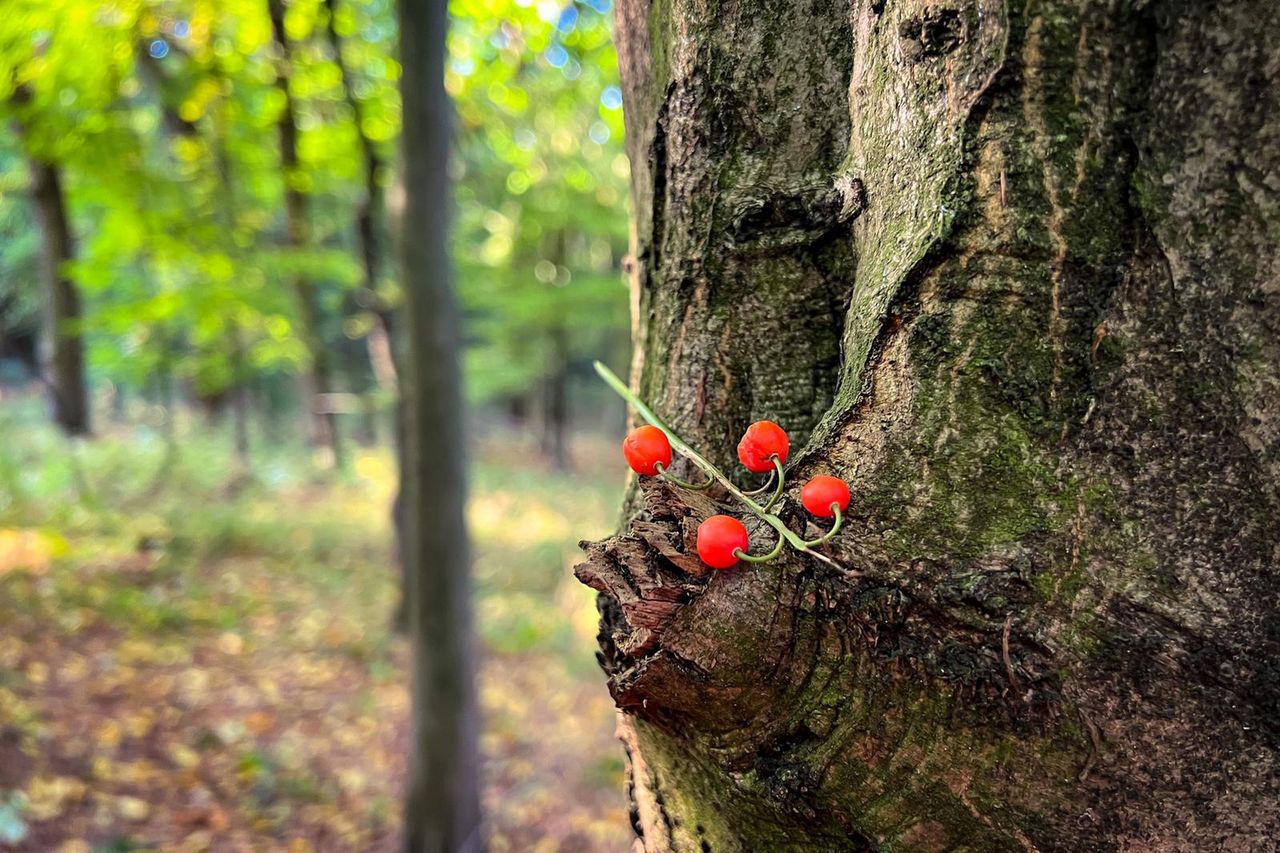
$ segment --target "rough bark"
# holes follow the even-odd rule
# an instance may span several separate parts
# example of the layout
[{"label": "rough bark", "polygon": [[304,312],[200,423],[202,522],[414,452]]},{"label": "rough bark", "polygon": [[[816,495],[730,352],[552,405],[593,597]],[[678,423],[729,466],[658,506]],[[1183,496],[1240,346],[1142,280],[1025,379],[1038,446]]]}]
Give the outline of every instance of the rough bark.
[{"label": "rough bark", "polygon": [[[633,819],[644,850],[1269,849],[1280,831],[1278,584],[1280,436],[1280,24],[1266,3],[856,0],[848,5],[811,0],[620,0],[616,13],[635,204],[635,386],[678,431],[728,470],[745,424],[763,416],[787,424],[798,443],[787,476],[839,473],[856,494],[847,526],[827,550],[850,574],[789,554],[774,564],[708,573],[692,553],[697,521],[734,505],[648,482],[632,493],[629,523],[615,538],[589,545],[578,577],[600,591],[602,657],[630,760]],[[783,512],[804,524],[793,495]]]},{"label": "rough bark", "polygon": [[77,326],[81,317],[79,292],[64,268],[75,256],[75,240],[69,221],[60,166],[38,158],[30,158],[30,166],[32,203],[41,236],[40,269],[44,281],[42,305],[44,321],[41,372],[49,388],[54,422],[68,435],[81,436],[90,433],[90,410],[86,378],[83,339]]},{"label": "rough bark", "polygon": [[475,696],[469,555],[464,517],[465,483],[458,320],[448,253],[449,184],[447,166],[452,119],[444,86],[446,5],[423,0],[399,5],[403,114],[404,200],[401,249],[409,349],[405,388],[407,401],[406,558],[413,667],[414,729],[407,798],[404,849],[416,853],[471,853],[485,849],[479,805],[478,715]]},{"label": "rough bark", "polygon": [[[277,73],[276,84],[283,96],[283,106],[277,124],[279,137],[284,194],[287,244],[292,248],[303,249],[310,245],[310,228],[307,197],[296,182],[299,169],[297,111],[288,85],[293,52],[285,27],[285,0],[267,0],[274,43],[282,66]],[[305,274],[297,273],[292,276],[292,284],[299,306],[301,330],[310,362],[307,391],[312,443],[328,450],[336,467],[343,468],[344,461],[341,437],[336,414],[324,400],[334,389],[329,355],[321,330],[321,312],[314,284]]]}]

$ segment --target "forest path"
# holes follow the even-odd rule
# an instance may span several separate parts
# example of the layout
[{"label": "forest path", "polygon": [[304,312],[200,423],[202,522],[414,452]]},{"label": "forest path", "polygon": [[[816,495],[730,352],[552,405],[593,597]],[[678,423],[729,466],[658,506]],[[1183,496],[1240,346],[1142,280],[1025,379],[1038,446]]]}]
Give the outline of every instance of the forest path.
[{"label": "forest path", "polygon": [[[0,850],[99,853],[204,850],[376,851],[397,849],[408,720],[405,643],[387,632],[396,579],[386,565],[391,465],[383,453],[365,453],[342,484],[292,483],[238,489],[199,474],[204,447],[189,448],[164,491],[142,512],[104,500],[66,499],[66,477],[31,471],[51,458],[27,436],[2,450],[11,500],[0,503]],[[594,602],[570,577],[578,536],[607,533],[621,480],[609,465],[582,465],[596,474],[575,479],[519,469],[527,455],[503,443],[481,450],[471,505],[483,655],[479,686],[484,717],[485,797],[495,850],[623,850],[629,842],[620,747],[613,738],[613,707],[594,670]],[[87,482],[106,484],[127,448],[89,447],[81,460]]]}]

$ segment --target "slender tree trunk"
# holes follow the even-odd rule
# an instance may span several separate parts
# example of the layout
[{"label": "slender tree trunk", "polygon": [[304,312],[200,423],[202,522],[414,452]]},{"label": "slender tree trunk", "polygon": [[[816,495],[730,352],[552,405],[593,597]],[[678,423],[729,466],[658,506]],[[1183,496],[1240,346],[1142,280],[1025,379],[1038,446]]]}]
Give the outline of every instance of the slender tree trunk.
[{"label": "slender tree trunk", "polygon": [[[309,214],[306,194],[297,185],[299,166],[297,145],[298,135],[295,106],[289,88],[293,52],[285,27],[285,0],[267,0],[274,42],[280,55],[281,67],[277,74],[277,86],[283,95],[284,104],[278,124],[284,187],[287,237],[289,246],[296,249],[307,248],[310,242]],[[340,468],[344,467],[344,457],[336,413],[324,400],[333,390],[330,357],[321,332],[321,313],[314,284],[306,275],[294,274],[292,283],[299,305],[301,325],[311,363],[307,387],[313,443],[329,450],[334,466]]]},{"label": "slender tree trunk", "polygon": [[[619,0],[617,18],[636,217],[634,385],[678,432],[731,472],[735,442],[749,421],[771,417],[792,430],[791,483],[829,472],[850,480],[855,500],[845,529],[826,550],[842,570],[788,551],[776,563],[709,573],[692,553],[692,532],[707,513],[741,511],[723,495],[693,496],[647,480],[630,498],[638,514],[616,538],[589,546],[578,576],[600,592],[602,657],[630,761],[633,819],[645,850],[1266,850],[1280,834],[1277,751],[1280,690],[1277,556],[1280,552],[1280,230],[1280,22],[1267,2],[980,0],[943,6],[922,0],[746,0],[737,4]],[[805,522],[791,490],[781,510],[796,529]],[[759,551],[773,544],[772,531],[751,529]]]},{"label": "slender tree trunk", "polygon": [[406,563],[410,585],[410,619],[413,654],[414,735],[406,807],[405,850],[419,853],[484,850],[479,803],[478,717],[473,679],[476,663],[472,634],[470,560],[464,517],[465,477],[459,344],[459,314],[452,288],[447,235],[450,191],[447,168],[452,117],[443,83],[447,11],[444,3],[406,0],[400,4],[405,209],[403,214],[402,273],[406,293],[408,418],[406,479],[407,537]]},{"label": "slender tree trunk", "polygon": [[66,434],[74,436],[87,435],[90,431],[90,412],[82,334],[76,326],[81,317],[80,298],[75,285],[65,271],[65,265],[75,258],[75,244],[68,217],[60,166],[34,157],[30,159],[32,201],[41,237],[40,268],[44,281],[43,296],[44,326],[41,371],[50,389],[54,421]]},{"label": "slender tree trunk", "polygon": [[397,371],[390,343],[391,316],[379,293],[379,283],[381,262],[380,239],[386,230],[381,219],[386,206],[380,178],[384,166],[375,144],[365,131],[363,106],[356,96],[352,76],[343,56],[342,41],[336,29],[337,0],[325,0],[327,14],[327,34],[333,56],[342,80],[344,98],[352,114],[360,150],[364,182],[363,195],[354,212],[354,230],[362,267],[364,295],[374,319],[374,325],[367,337],[370,362],[375,378],[383,389],[394,394],[398,388]]},{"label": "slender tree trunk", "polygon": [[568,471],[570,464],[567,443],[568,421],[568,374],[570,357],[568,331],[562,326],[555,326],[548,332],[550,347],[548,373],[543,382],[543,418],[542,451],[555,470],[561,472]]},{"label": "slender tree trunk", "polygon": [[[354,229],[362,265],[365,297],[374,322],[366,338],[371,368],[379,387],[393,398],[393,448],[401,481],[405,479],[402,425],[404,416],[395,348],[393,343],[394,315],[382,298],[379,286],[382,253],[379,240],[388,232],[384,219],[387,204],[380,179],[384,166],[375,144],[365,131],[363,106],[357,97],[350,70],[343,57],[342,40],[336,29],[337,0],[325,0],[328,13],[327,32],[334,58],[342,77],[344,97],[351,111],[360,146],[364,179],[364,194],[355,211]],[[403,570],[404,537],[402,497],[398,489],[391,511],[395,541],[395,555]],[[407,627],[407,611],[403,604],[397,608],[394,623],[399,630]]]},{"label": "slender tree trunk", "polygon": [[245,347],[240,328],[237,326],[232,328],[232,368],[234,377],[232,385],[228,390],[232,398],[232,412],[235,459],[243,472],[251,469],[250,411],[252,403],[248,386]]},{"label": "slender tree trunk", "polygon": [[[570,365],[570,342],[567,330],[562,323],[552,324],[547,333],[548,361],[542,383],[542,452],[556,471],[563,472],[569,469],[567,445],[568,397],[568,373]],[[558,229],[549,236],[548,259],[559,268],[566,263],[568,235],[564,229]]]}]

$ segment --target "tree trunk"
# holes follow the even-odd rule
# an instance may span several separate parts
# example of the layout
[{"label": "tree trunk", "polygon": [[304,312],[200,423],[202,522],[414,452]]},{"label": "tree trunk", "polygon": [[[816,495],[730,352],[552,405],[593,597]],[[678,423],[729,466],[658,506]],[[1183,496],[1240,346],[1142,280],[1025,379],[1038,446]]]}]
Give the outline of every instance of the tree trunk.
[{"label": "tree trunk", "polygon": [[63,267],[74,259],[75,245],[68,217],[60,166],[32,157],[30,163],[32,201],[41,236],[40,267],[44,283],[43,309],[44,313],[43,353],[41,370],[50,390],[54,422],[67,434],[73,436],[87,435],[90,431],[90,411],[85,373],[84,345],[80,329],[76,328],[81,316],[80,298],[75,285]]},{"label": "tree trunk", "polygon": [[343,55],[341,38],[336,29],[337,0],[325,0],[327,15],[327,34],[334,60],[340,73],[344,98],[351,112],[360,149],[364,183],[363,196],[354,210],[354,227],[363,275],[364,296],[375,322],[366,338],[372,372],[380,387],[391,394],[397,392],[397,371],[390,342],[391,317],[389,309],[383,303],[379,290],[380,264],[380,238],[385,232],[381,219],[385,206],[380,175],[383,165],[375,144],[365,131],[363,106],[355,94],[355,85]]},{"label": "tree trunk", "polygon": [[472,633],[470,566],[464,517],[465,477],[459,344],[459,311],[453,294],[448,249],[449,184],[447,166],[452,118],[444,88],[446,8],[442,2],[401,2],[400,7],[400,47],[404,65],[401,89],[403,104],[404,207],[401,246],[409,354],[404,389],[407,393],[406,555],[413,664],[414,730],[407,799],[404,849],[416,853],[468,853],[485,849],[479,805],[478,715],[473,677],[476,664]]},{"label": "tree trunk", "polygon": [[[277,86],[283,95],[283,107],[278,122],[285,201],[286,228],[288,245],[296,250],[308,247],[310,240],[309,214],[306,195],[298,186],[298,132],[295,107],[289,88],[292,58],[292,50],[285,27],[285,0],[267,0],[274,42],[280,57],[281,68],[277,73]],[[339,469],[344,466],[342,443],[336,414],[323,399],[333,391],[332,371],[321,329],[321,315],[314,284],[304,274],[293,275],[292,285],[298,300],[302,333],[311,363],[307,386],[312,441],[317,446],[326,448],[331,455],[333,465]]]},{"label": "tree trunk", "polygon": [[548,330],[549,346],[549,360],[548,371],[543,380],[542,452],[557,473],[570,470],[570,461],[567,443],[568,423],[568,386],[570,359],[568,331],[564,326],[558,325]]},{"label": "tree trunk", "polygon": [[[630,526],[589,552],[577,575],[600,592],[602,657],[629,756],[633,821],[645,850],[1264,850],[1280,835],[1276,753],[1280,700],[1277,556],[1280,552],[1280,250],[1280,23],[1266,2],[1086,2],[745,0],[737,4],[619,0],[617,19],[635,207],[635,388],[678,432],[727,470],[748,422],[774,418],[792,431],[791,483],[829,472],[849,479],[855,497],[845,529],[825,550],[844,570],[787,551],[774,563],[710,573],[691,552],[697,521],[715,511],[744,514],[723,495],[694,496],[648,480],[632,493]],[[781,510],[796,530],[805,522],[791,491]],[[759,552],[773,544],[769,528],[751,531]]]},{"label": "tree trunk", "polygon": [[[399,373],[392,336],[394,325],[393,311],[383,300],[379,287],[381,264],[380,238],[387,234],[385,223],[386,204],[381,182],[383,163],[374,142],[364,130],[362,103],[355,95],[355,86],[342,52],[342,40],[336,29],[337,0],[325,0],[328,14],[327,32],[332,52],[343,82],[343,93],[352,114],[361,151],[364,179],[364,194],[356,208],[354,226],[364,279],[364,291],[373,322],[366,339],[371,369],[380,389],[392,396],[393,446],[400,480],[405,480],[403,442],[403,401],[400,394]],[[403,576],[404,530],[403,498],[398,488],[391,510],[394,536],[394,551]],[[407,629],[407,610],[402,590],[402,599],[395,612],[392,625],[398,630]]]}]

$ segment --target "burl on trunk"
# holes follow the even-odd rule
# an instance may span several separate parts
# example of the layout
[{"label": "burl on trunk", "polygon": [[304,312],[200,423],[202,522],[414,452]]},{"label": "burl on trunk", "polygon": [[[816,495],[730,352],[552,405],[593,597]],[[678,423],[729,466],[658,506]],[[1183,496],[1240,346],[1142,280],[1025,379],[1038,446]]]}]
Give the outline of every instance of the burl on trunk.
[{"label": "burl on trunk", "polygon": [[[1270,3],[856,0],[619,0],[617,19],[635,207],[633,388],[681,434],[727,471],[743,427],[767,417],[792,431],[791,482],[824,472],[847,478],[855,491],[845,528],[825,550],[846,572],[791,551],[772,564],[711,572],[697,561],[692,537],[699,520],[719,511],[744,515],[722,494],[695,495],[649,479],[632,489],[620,534],[588,547],[577,576],[600,592],[602,660],[629,756],[634,824],[644,850],[1269,850],[1280,835],[1280,623],[1276,613],[1280,540],[1280,21]],[[781,509],[798,530],[804,518],[793,489]],[[753,541],[772,544],[771,530],[752,528]]]}]

